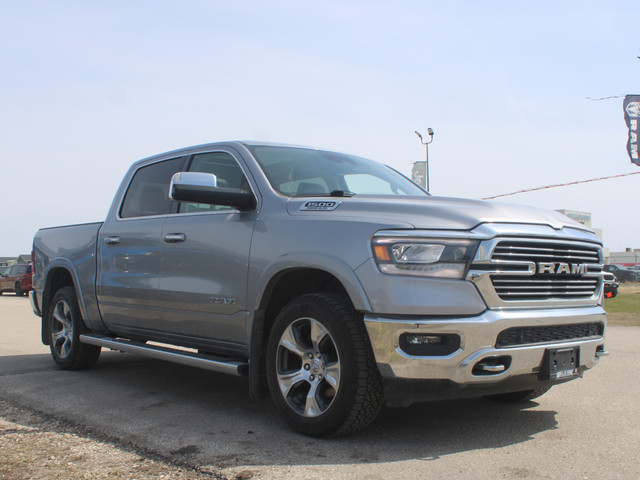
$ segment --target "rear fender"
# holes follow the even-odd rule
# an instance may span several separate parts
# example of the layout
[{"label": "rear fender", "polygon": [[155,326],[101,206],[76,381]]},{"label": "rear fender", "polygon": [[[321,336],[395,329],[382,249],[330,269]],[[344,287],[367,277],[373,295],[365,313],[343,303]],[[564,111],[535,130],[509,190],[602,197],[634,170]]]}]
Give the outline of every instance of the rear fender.
[{"label": "rear fender", "polygon": [[98,309],[95,293],[95,276],[90,284],[85,281],[84,285],[80,280],[76,269],[73,263],[69,260],[65,258],[56,258],[50,262],[47,266],[44,278],[46,279],[42,295],[42,331],[43,343],[48,344],[48,333],[47,329],[48,321],[48,314],[51,301],[56,292],[62,285],[55,281],[56,277],[62,271],[70,277],[77,296],[80,310],[85,324],[90,330],[97,331],[106,331]]}]

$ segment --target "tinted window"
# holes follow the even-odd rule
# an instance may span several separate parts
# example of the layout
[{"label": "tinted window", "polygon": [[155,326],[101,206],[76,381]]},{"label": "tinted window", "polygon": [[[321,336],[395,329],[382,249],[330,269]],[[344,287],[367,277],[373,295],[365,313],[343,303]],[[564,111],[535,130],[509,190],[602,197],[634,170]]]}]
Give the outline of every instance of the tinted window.
[{"label": "tinted window", "polygon": [[15,265],[11,268],[10,275],[21,275],[25,273],[27,268],[27,266],[25,265]]},{"label": "tinted window", "polygon": [[[198,172],[211,173],[216,175],[218,187],[227,188],[249,190],[249,185],[240,166],[231,154],[224,152],[213,152],[209,153],[195,155],[188,170],[192,172]],[[182,202],[179,209],[180,213],[190,213],[234,209],[232,207],[217,205],[201,204]]]},{"label": "tinted window", "polygon": [[120,214],[122,218],[168,214],[171,210],[172,202],[169,198],[169,187],[172,176],[180,170],[183,164],[183,158],[176,158],[142,167],[135,173],[124,199]]}]

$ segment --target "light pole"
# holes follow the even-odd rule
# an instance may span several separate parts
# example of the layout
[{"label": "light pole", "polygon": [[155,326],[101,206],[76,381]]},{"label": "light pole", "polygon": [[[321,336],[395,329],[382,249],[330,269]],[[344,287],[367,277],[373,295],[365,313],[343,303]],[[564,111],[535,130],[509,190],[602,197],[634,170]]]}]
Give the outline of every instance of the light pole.
[{"label": "light pole", "polygon": [[[421,134],[417,131],[415,131],[416,135],[420,138],[421,143],[426,146],[425,177],[426,175],[426,186],[423,178],[422,186],[428,191],[430,191],[429,170],[429,165],[428,146],[433,141],[434,131],[430,126],[427,130],[428,135],[431,136],[429,140],[425,142]],[[417,164],[422,162],[416,162]]]}]

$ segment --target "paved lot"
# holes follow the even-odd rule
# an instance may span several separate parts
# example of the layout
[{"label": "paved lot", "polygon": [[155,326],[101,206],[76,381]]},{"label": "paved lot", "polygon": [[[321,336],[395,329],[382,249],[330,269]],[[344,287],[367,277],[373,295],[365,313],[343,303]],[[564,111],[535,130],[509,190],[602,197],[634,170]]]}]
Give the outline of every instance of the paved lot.
[{"label": "paved lot", "polygon": [[11,405],[45,413],[92,437],[110,438],[115,445],[133,446],[137,451],[160,456],[229,478],[292,479],[445,479],[456,478],[492,479],[640,479],[640,373],[640,328],[610,327],[606,346],[612,355],[581,379],[556,387],[537,401],[518,406],[497,404],[480,399],[423,404],[401,409],[387,409],[371,428],[359,436],[326,440],[311,439],[292,432],[280,421],[270,401],[250,401],[246,380],[106,350],[94,370],[70,373],[56,369],[46,347],[39,342],[39,318],[32,315],[27,299],[6,295],[0,297],[0,399]]}]

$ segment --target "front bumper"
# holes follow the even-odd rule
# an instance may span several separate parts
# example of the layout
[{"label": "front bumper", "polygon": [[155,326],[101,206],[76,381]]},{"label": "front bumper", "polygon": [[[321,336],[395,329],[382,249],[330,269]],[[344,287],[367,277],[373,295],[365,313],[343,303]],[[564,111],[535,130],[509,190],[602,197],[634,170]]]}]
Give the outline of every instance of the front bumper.
[{"label": "front bumper", "polygon": [[[537,327],[594,323],[606,324],[606,314],[600,306],[578,308],[523,310],[488,310],[477,316],[466,318],[402,318],[382,317],[369,314],[364,318],[380,373],[385,379],[430,380],[445,380],[461,386],[482,385],[495,385],[501,382],[512,381],[516,378],[531,378],[532,389],[535,385],[545,352],[549,348],[580,347],[580,372],[592,368],[604,353],[604,335],[598,335],[580,339],[521,345],[502,348],[495,347],[498,335],[505,330],[518,327]],[[452,353],[444,356],[417,356],[407,354],[400,346],[400,338],[404,333],[430,335],[452,334],[460,336],[460,347]],[[510,358],[505,370],[478,374],[477,366],[482,363],[490,364],[494,358]]]},{"label": "front bumper", "polygon": [[37,294],[35,290],[31,290],[29,293],[29,298],[32,310],[33,310],[34,314],[41,317],[42,315],[40,308],[38,304]]}]

